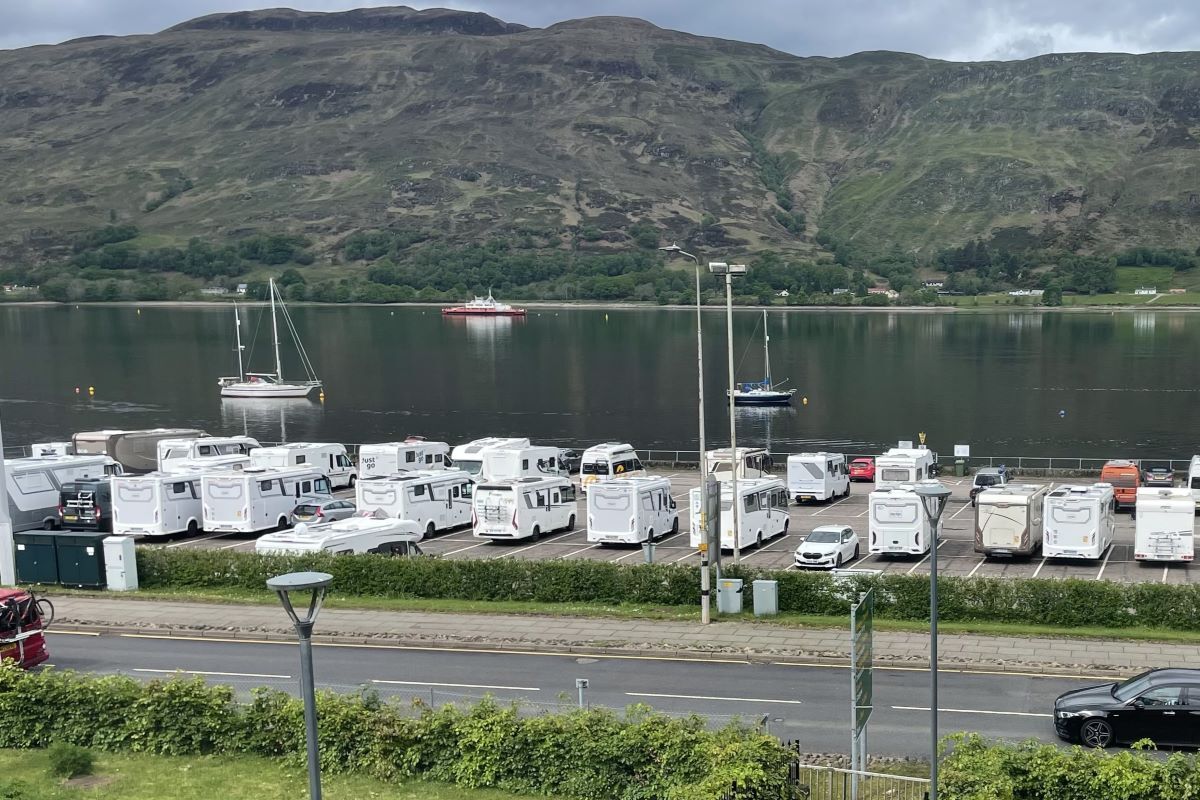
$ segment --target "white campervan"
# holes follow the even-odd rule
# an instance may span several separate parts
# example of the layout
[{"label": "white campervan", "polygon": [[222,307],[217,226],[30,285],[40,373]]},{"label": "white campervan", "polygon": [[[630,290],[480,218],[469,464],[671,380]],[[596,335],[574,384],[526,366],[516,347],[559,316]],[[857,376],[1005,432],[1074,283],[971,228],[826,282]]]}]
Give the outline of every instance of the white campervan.
[{"label": "white campervan", "polygon": [[420,470],[437,470],[450,468],[450,449],[447,443],[430,441],[417,437],[410,437],[401,442],[392,442],[361,445],[358,454],[358,468],[360,478],[383,476]]},{"label": "white campervan", "polygon": [[618,443],[610,442],[587,448],[581,455],[580,464],[580,482],[585,492],[592,484],[600,483],[616,479],[645,476],[646,472],[634,449],[627,443]]},{"label": "white campervan", "polygon": [[621,478],[593,485],[587,496],[587,542],[604,544],[638,544],[678,532],[679,520],[677,505],[671,496],[671,485],[669,479],[657,476]]},{"label": "white campervan", "polygon": [[8,459],[4,460],[8,508],[14,533],[39,528],[51,530],[60,526],[58,507],[63,484],[79,480],[99,478],[122,473],[122,467],[107,455],[67,455]]},{"label": "white campervan", "polygon": [[1049,492],[1044,501],[1043,557],[1050,558],[1100,559],[1113,541],[1116,526],[1114,490],[1111,484],[1097,483],[1089,486],[1060,486]]},{"label": "white campervan", "polygon": [[333,488],[353,487],[358,477],[358,471],[349,457],[344,445],[332,443],[290,443],[277,446],[252,449],[249,454],[250,462],[253,466],[273,468],[310,467],[321,470],[329,478]]},{"label": "white campervan", "polygon": [[[756,544],[760,546],[767,540],[787,533],[790,522],[788,515],[788,495],[783,481],[777,478],[751,478],[738,481],[739,523],[738,549]],[[721,482],[720,538],[722,550],[733,550],[735,545],[732,503],[732,482]],[[690,545],[695,548],[699,547],[701,540],[699,525],[700,513],[700,488],[692,488],[689,495],[691,513],[690,536]]]},{"label": "white campervan", "polygon": [[471,510],[472,482],[470,476],[460,470],[424,470],[381,477],[362,478],[356,486],[356,505],[359,512],[382,512],[389,517],[415,522],[427,537],[432,537],[436,532],[464,526],[471,522]]},{"label": "white campervan", "polygon": [[914,484],[921,481],[933,478],[934,458],[932,452],[925,448],[913,449],[892,448],[876,459],[875,483],[877,489],[900,486],[906,484]]},{"label": "white campervan", "polygon": [[112,481],[113,534],[145,537],[164,536],[182,532],[197,534],[203,523],[203,503],[201,497],[201,472],[155,472],[139,475],[114,477]]},{"label": "white campervan", "polygon": [[1188,481],[1187,486],[1191,491],[1192,495],[1197,507],[1200,507],[1200,455],[1194,455],[1191,460],[1188,471]]},{"label": "white campervan", "polygon": [[202,527],[208,532],[254,533],[275,528],[284,529],[290,524],[291,513],[302,497],[329,498],[333,494],[328,478],[319,470],[308,467],[281,469],[251,468],[240,471],[224,471],[204,474],[201,479],[203,507],[202,516]]},{"label": "white campervan", "polygon": [[451,453],[451,460],[455,468],[465,471],[476,480],[483,466],[483,451],[489,448],[525,448],[531,446],[528,438],[509,438],[489,437],[472,441],[455,447]]},{"label": "white campervan", "polygon": [[543,534],[559,530],[573,530],[576,522],[577,505],[575,488],[567,477],[527,477],[514,480],[481,483],[475,487],[473,502],[473,536],[487,539],[530,539],[535,541]]},{"label": "white campervan", "polygon": [[974,551],[987,556],[1030,556],[1042,545],[1044,500],[1048,492],[1047,485],[1008,484],[985,489],[976,497]]},{"label": "white campervan", "polygon": [[[767,449],[738,447],[735,460],[738,466],[737,477],[739,481],[746,479],[769,478],[773,460]],[[729,481],[732,477],[731,455],[728,447],[706,452],[705,456],[707,471],[720,481]]]},{"label": "white campervan", "polygon": [[158,464],[158,471],[170,469],[182,462],[195,461],[213,457],[232,456],[248,456],[250,451],[260,446],[256,439],[246,436],[212,437],[164,439],[157,442]]},{"label": "white campervan", "polygon": [[1135,561],[1163,561],[1190,562],[1194,559],[1195,505],[1190,488],[1142,488],[1137,489],[1134,552]]},{"label": "white campervan", "polygon": [[285,554],[328,553],[337,555],[374,553],[388,555],[412,556],[424,554],[417,545],[423,538],[421,527],[411,521],[365,516],[357,516],[333,522],[316,524],[300,523],[290,530],[266,533],[256,540],[255,553],[268,555]]},{"label": "white campervan", "polygon": [[559,462],[559,448],[547,446],[530,446],[517,448],[507,448],[491,447],[482,451],[482,466],[477,478],[478,481],[494,482],[529,477],[557,476],[562,474]]},{"label": "white campervan", "polygon": [[787,460],[787,486],[789,494],[797,503],[808,501],[827,501],[835,497],[847,497],[850,493],[850,481],[845,454],[837,453],[816,452],[795,454],[790,455]]},{"label": "white campervan", "polygon": [[873,490],[868,497],[868,553],[872,555],[905,555],[922,556],[928,553],[936,540],[940,539],[942,519],[936,534],[925,513],[919,496],[914,491],[915,485],[910,485]]}]

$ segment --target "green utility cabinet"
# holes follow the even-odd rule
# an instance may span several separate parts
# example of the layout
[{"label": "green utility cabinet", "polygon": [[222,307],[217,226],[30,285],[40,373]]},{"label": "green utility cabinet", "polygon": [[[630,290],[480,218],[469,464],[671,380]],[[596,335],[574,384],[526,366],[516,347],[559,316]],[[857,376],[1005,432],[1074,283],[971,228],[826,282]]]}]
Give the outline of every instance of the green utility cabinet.
[{"label": "green utility cabinet", "polygon": [[58,584],[59,580],[56,546],[56,533],[43,531],[32,531],[14,534],[16,573],[18,584]]},{"label": "green utility cabinet", "polygon": [[107,581],[103,542],[110,534],[103,532],[89,533],[75,532],[57,533],[56,540],[58,575],[58,582],[67,586],[95,588],[105,588]]}]

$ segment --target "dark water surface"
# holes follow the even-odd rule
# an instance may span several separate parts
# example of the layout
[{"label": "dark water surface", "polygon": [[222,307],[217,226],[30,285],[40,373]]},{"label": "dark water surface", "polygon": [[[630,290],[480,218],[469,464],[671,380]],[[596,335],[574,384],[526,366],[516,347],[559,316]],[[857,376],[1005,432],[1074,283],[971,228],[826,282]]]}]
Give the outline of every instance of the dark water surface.
[{"label": "dark water surface", "polygon": [[[291,311],[328,394],[325,401],[221,400],[215,379],[236,372],[232,312],[225,308],[143,306],[0,307],[0,412],[6,446],[69,438],[72,431],[186,425],[217,433],[248,433],[264,440],[326,440],[360,444],[418,434],[454,443],[485,435],[523,435],[544,443],[585,444],[617,438],[643,449],[696,449],[695,312],[667,310],[539,310],[524,320],[444,320],[435,308],[297,307]],[[821,446],[870,453],[926,430],[930,446],[949,454],[954,443],[970,443],[976,456],[1187,457],[1200,446],[1200,381],[1195,368],[1200,347],[1200,314],[1178,312],[1014,313],[881,313],[771,311],[769,318],[774,374],[799,390],[793,409],[738,409],[739,440],[785,452]],[[724,314],[705,311],[705,353],[709,443],[728,443]],[[755,379],[761,371],[761,312],[735,311],[735,354],[740,379]],[[254,307],[245,312],[243,328],[255,370],[270,370],[269,317]],[[284,348],[284,375],[301,378],[294,352]]]}]

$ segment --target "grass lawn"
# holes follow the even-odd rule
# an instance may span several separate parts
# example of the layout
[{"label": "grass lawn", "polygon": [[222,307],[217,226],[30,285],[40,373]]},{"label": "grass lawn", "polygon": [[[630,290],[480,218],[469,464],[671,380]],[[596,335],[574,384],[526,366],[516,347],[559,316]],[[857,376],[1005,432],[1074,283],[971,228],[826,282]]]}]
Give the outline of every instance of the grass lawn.
[{"label": "grass lawn", "polygon": [[1160,292],[1165,293],[1172,287],[1175,274],[1175,270],[1171,267],[1118,267],[1116,271],[1117,283],[1117,293],[1128,294],[1141,287],[1157,288]]},{"label": "grass lawn", "polygon": [[[286,767],[273,760],[246,757],[171,757],[97,753],[95,775],[71,786],[50,775],[45,750],[0,750],[0,797],[27,800],[64,800],[68,798],[87,798],[91,800],[238,800],[292,800],[308,797],[305,769]],[[325,775],[322,782],[325,797],[334,800],[515,800],[524,796],[492,790],[472,790],[450,785],[415,781],[396,785],[359,776]],[[4,792],[13,783],[23,784],[23,793]]]}]

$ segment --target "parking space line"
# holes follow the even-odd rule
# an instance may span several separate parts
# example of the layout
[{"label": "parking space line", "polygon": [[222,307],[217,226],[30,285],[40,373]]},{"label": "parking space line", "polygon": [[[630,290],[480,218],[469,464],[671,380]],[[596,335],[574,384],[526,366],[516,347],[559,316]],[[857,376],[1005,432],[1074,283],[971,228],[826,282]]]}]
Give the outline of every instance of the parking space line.
[{"label": "parking space line", "polygon": [[954,520],[958,515],[962,513],[962,511],[970,507],[972,507],[970,503],[964,503],[960,509],[953,514],[950,518],[950,520]]},{"label": "parking space line", "polygon": [[[949,708],[939,706],[938,710],[939,714],[946,713],[979,714],[983,715],[1014,716],[1045,718],[1050,718],[1052,714],[1042,713],[1024,712]],[[893,710],[926,712],[930,711],[930,707],[900,706],[892,706]]]},{"label": "parking space line", "polygon": [[[905,574],[911,574],[921,565],[929,559],[929,555],[927,553],[921,560],[913,564]],[[937,549],[939,549],[949,540],[945,539],[940,539],[937,545]]]},{"label": "parking space line", "polygon": [[689,551],[683,555],[683,556],[670,563],[678,563],[690,557],[696,553],[693,551]]},{"label": "parking space line", "polygon": [[856,516],[856,518],[860,518],[867,515],[869,513],[869,509],[865,510]]},{"label": "parking space line", "polygon": [[227,536],[232,534],[232,532],[223,532],[221,533],[215,533],[195,538],[181,540],[164,545],[164,547],[169,549],[193,544]]},{"label": "parking space line", "polygon": [[824,507],[810,516],[817,516],[823,513],[831,508],[840,504],[845,500],[848,499],[849,495],[845,496],[847,497],[840,498],[829,503]]},{"label": "parking space line", "polygon": [[1161,582],[1165,584],[1167,582],[1169,567],[1170,566],[1164,565],[1162,577]]},{"label": "parking space line", "polygon": [[440,554],[442,556],[447,556],[479,547],[490,544],[491,540],[485,540],[465,547],[457,549]]},{"label": "parking space line", "polygon": [[981,557],[980,560],[971,571],[968,575],[967,578],[973,577],[980,568],[984,563],[986,559]]},{"label": "parking space line", "polygon": [[252,545],[255,543],[252,541],[241,541],[228,545],[223,545],[218,549],[224,550],[228,550],[233,549],[247,545]]},{"label": "parking space line", "polygon": [[502,558],[521,553],[537,547],[542,544],[559,539],[577,531],[562,531],[548,538],[544,538],[527,546],[514,550],[503,553],[497,555],[497,558]]},{"label": "parking space line", "polygon": [[1040,572],[1047,562],[1047,558],[1043,557],[1037,568],[1031,577],[1036,579],[1040,573]]},{"label": "parking space line", "polygon": [[638,555],[644,554],[644,550],[638,549],[637,550],[633,550],[626,554],[614,559],[614,563],[620,562],[624,560],[633,556]]},{"label": "parking space line", "polygon": [[586,551],[600,547],[600,543],[595,543],[560,556],[557,557],[560,559],[565,559]]},{"label": "parking space line", "polygon": [[1115,541],[1109,544],[1099,571],[1096,577],[1096,580],[1100,580],[1103,575],[1113,551],[1115,548]]}]

